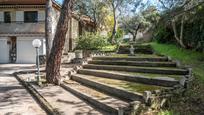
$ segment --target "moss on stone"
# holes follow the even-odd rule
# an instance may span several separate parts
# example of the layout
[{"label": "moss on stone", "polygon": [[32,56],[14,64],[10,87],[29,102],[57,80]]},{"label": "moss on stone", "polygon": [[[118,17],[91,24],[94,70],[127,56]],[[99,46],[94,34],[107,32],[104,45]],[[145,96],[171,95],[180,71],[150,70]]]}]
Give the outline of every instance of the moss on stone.
[{"label": "moss on stone", "polygon": [[177,80],[180,80],[182,76],[183,75],[168,75],[158,74],[144,73],[132,72],[118,71],[113,71],[105,70],[101,70],[99,71],[108,72],[116,73],[119,74],[117,73],[121,74],[119,73],[123,74],[137,76],[142,76],[150,78],[160,78],[164,77],[173,78]]},{"label": "moss on stone", "polygon": [[166,88],[164,87],[152,85],[148,85],[139,83],[127,82],[129,81],[116,80],[112,79],[104,78],[89,76],[90,77],[86,77],[86,78],[102,83],[115,87],[124,89],[125,90],[133,92],[142,93],[145,91],[150,91],[164,89]]}]

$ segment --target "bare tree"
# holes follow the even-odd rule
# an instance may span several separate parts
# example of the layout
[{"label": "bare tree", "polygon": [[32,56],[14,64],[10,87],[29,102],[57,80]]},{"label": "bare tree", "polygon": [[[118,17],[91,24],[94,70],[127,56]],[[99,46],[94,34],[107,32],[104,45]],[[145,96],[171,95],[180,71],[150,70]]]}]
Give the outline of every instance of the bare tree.
[{"label": "bare tree", "polygon": [[113,22],[113,27],[111,37],[112,44],[113,43],[115,42],[115,38],[114,40],[115,36],[115,35],[117,31],[117,20],[118,16],[117,18],[117,12],[118,8],[122,6],[122,4],[127,0],[104,0],[107,2],[111,9],[113,13],[114,23]]},{"label": "bare tree", "polygon": [[59,85],[61,80],[60,71],[61,62],[62,52],[64,47],[66,35],[68,30],[68,25],[70,18],[71,20],[72,11],[74,0],[64,0],[64,2],[61,9],[61,12],[57,27],[54,39],[53,44],[50,55],[48,58],[46,68],[46,79],[48,83],[51,83]]}]

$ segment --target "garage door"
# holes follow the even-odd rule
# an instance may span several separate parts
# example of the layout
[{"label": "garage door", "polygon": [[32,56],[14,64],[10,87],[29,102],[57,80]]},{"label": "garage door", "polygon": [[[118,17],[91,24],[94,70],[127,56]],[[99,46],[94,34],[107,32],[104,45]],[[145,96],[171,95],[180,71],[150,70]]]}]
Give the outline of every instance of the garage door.
[{"label": "garage door", "polygon": [[9,47],[7,43],[7,39],[1,39],[0,37],[0,63],[9,63]]},{"label": "garage door", "polygon": [[17,37],[17,62],[15,63],[21,63],[34,64],[36,61],[36,57],[35,48],[33,48],[32,43],[33,39],[18,39]]}]

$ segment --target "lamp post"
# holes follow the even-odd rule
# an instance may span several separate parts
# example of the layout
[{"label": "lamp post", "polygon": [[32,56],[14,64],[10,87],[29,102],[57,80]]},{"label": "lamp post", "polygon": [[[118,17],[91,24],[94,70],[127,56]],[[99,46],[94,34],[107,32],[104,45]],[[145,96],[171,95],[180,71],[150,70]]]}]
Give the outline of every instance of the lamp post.
[{"label": "lamp post", "polygon": [[33,40],[32,44],[35,49],[36,47],[36,59],[37,73],[37,81],[38,85],[42,85],[41,84],[40,80],[41,81],[40,75],[39,62],[39,48],[41,45],[41,41],[38,39],[34,39],[36,40]]}]

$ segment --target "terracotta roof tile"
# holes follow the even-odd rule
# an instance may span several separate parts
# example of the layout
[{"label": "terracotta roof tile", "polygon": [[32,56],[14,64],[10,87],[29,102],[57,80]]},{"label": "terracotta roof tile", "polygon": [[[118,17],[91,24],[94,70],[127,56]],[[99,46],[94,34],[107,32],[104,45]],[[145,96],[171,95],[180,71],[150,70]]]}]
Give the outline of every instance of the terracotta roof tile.
[{"label": "terracotta roof tile", "polygon": [[16,5],[14,4],[21,5],[35,5],[40,4],[41,5],[46,3],[46,0],[0,0],[0,4],[11,5]]}]

